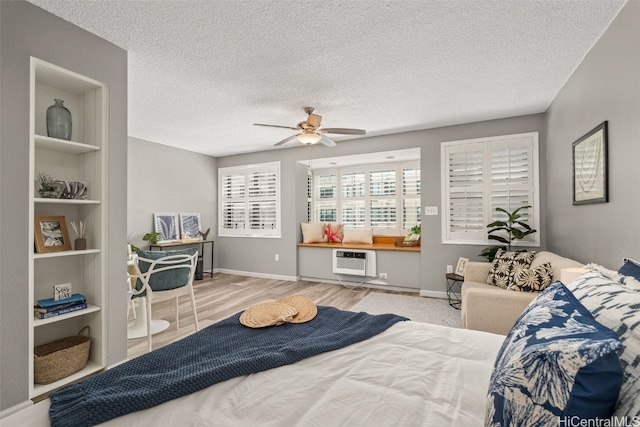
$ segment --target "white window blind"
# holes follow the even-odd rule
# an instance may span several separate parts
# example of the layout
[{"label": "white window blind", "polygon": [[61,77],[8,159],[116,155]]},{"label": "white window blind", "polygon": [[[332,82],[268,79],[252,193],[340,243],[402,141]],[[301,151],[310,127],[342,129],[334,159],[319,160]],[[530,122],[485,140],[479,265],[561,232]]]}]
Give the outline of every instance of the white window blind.
[{"label": "white window blind", "polygon": [[421,188],[419,162],[410,162],[406,163],[391,163],[339,169],[314,170],[313,182],[314,188],[313,209],[315,221],[343,223],[347,228],[361,228],[370,227],[374,229],[374,233],[380,235],[404,235],[412,227],[420,223]]},{"label": "white window blind", "polygon": [[280,237],[280,162],[262,164],[232,167],[219,169],[219,192],[220,200],[219,223],[219,236],[266,237]]},{"label": "white window blind", "polygon": [[[487,239],[487,224],[497,219],[505,219],[495,210],[498,206],[508,211],[528,205],[532,208],[520,210],[523,220],[536,229],[540,230],[539,215],[538,168],[538,133],[523,134],[441,143],[442,171],[443,243],[461,243],[496,244]],[[523,245],[539,245],[539,234],[536,233],[517,243]]]}]

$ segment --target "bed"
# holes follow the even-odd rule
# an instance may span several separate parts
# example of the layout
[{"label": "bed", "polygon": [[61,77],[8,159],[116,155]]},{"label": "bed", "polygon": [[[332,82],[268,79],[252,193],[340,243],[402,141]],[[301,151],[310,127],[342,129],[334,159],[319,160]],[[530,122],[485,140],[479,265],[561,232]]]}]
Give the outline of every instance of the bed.
[{"label": "bed", "polygon": [[[104,426],[225,426],[248,425],[273,426],[315,426],[338,425],[410,426],[557,425],[561,417],[597,418],[626,417],[628,422],[640,422],[640,403],[637,398],[640,390],[640,283],[625,276],[608,276],[599,271],[592,271],[567,286],[556,282],[529,306],[509,335],[505,336],[396,319],[381,331],[363,340],[258,373],[237,376],[147,409],[136,411],[107,421]],[[49,401],[45,401],[2,421],[7,425],[34,426],[48,425]],[[533,365],[526,365],[532,358],[537,362]]]}]

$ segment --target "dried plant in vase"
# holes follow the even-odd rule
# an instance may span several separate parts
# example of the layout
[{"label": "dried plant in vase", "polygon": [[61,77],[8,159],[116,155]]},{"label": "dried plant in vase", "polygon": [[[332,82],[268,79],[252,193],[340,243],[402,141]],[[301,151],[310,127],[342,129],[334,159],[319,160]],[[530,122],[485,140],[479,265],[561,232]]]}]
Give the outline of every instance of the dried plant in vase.
[{"label": "dried plant in vase", "polygon": [[76,238],[74,244],[75,250],[86,250],[86,241],[85,237],[86,223],[80,220],[78,227],[74,221],[70,223],[73,229],[76,234]]}]

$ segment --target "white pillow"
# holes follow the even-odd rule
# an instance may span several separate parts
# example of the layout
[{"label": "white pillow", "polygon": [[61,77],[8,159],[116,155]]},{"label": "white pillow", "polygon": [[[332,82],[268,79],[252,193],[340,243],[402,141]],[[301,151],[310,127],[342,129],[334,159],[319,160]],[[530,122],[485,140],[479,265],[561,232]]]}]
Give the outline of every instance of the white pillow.
[{"label": "white pillow", "polygon": [[320,243],[325,242],[324,237],[325,237],[323,227],[324,229],[324,224],[321,222],[312,222],[310,223],[301,223],[301,228],[303,236],[303,243]]},{"label": "white pillow", "polygon": [[372,228],[361,228],[357,229],[349,228],[345,228],[342,243],[348,243],[373,244],[373,232]]}]

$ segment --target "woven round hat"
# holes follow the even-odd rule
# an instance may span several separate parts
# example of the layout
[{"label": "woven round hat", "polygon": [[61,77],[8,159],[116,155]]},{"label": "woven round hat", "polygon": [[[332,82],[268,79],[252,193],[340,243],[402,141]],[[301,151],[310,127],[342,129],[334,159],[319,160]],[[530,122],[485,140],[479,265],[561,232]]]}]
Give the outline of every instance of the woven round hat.
[{"label": "woven round hat", "polygon": [[245,326],[252,328],[260,328],[270,326],[278,326],[291,321],[298,312],[296,308],[290,305],[279,302],[266,302],[254,305],[246,309],[240,316],[239,321]]},{"label": "woven round hat", "polygon": [[283,303],[291,306],[295,308],[298,312],[289,323],[303,323],[313,319],[317,313],[317,307],[313,301],[307,297],[303,295],[294,295],[277,301],[280,303]]}]

